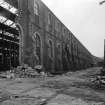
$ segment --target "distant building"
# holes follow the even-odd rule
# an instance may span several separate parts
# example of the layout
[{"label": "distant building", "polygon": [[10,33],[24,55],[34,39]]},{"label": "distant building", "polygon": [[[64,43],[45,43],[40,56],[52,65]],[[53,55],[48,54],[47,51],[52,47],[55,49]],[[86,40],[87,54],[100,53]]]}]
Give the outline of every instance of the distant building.
[{"label": "distant building", "polygon": [[[7,19],[12,21],[14,23],[8,24],[10,25],[6,24],[5,23],[6,20],[0,22],[1,27],[0,28],[0,59],[3,70],[4,68],[8,68],[11,66],[17,66],[23,64],[27,64],[32,67],[33,67],[37,65],[43,65],[45,68],[45,70],[50,72],[55,73],[65,72],[71,70],[75,70],[87,68],[92,66],[93,62],[92,56],[91,54],[80,42],[73,34],[49,9],[42,1],[38,0],[6,0],[3,2],[7,2],[9,6],[10,5],[14,7],[16,9],[15,13],[12,13],[10,8],[6,9],[2,4],[0,7],[1,9],[0,14],[2,14],[2,17],[0,17],[1,18],[5,17]],[[8,66],[8,67],[5,66],[9,65]]]}]

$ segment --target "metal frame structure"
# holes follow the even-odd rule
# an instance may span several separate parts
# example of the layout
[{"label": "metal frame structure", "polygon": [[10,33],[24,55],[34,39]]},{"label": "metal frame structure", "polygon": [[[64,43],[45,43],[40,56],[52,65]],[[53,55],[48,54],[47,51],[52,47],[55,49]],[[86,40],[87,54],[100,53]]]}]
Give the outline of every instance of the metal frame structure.
[{"label": "metal frame structure", "polygon": [[19,63],[19,59],[18,61],[19,55],[19,34],[18,30],[16,26],[15,20],[18,15],[18,9],[13,6],[14,5],[9,4],[9,0],[0,0],[0,69],[3,70],[7,70],[18,65]]}]

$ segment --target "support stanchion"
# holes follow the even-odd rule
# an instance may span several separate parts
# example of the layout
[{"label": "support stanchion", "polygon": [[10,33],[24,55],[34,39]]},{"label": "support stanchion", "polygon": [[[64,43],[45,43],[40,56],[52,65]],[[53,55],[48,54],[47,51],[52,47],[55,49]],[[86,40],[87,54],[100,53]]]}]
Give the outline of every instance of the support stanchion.
[{"label": "support stanchion", "polygon": [[103,66],[105,70],[105,38],[104,40],[104,66]]}]

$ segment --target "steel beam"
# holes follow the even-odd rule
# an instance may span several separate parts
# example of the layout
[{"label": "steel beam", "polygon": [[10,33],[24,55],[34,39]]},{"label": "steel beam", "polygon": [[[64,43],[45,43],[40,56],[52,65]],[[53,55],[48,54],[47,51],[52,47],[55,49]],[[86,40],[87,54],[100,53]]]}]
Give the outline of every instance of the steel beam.
[{"label": "steel beam", "polygon": [[17,16],[6,9],[1,6],[0,7],[0,15],[5,17],[14,22],[15,22],[15,20]]},{"label": "steel beam", "polygon": [[19,34],[18,30],[15,29],[6,25],[2,23],[0,23],[0,29],[13,34],[18,36]]},{"label": "steel beam", "polygon": [[105,38],[104,40],[104,69],[105,67]]},{"label": "steel beam", "polygon": [[16,8],[18,8],[18,0],[4,0],[4,1],[13,6]]}]

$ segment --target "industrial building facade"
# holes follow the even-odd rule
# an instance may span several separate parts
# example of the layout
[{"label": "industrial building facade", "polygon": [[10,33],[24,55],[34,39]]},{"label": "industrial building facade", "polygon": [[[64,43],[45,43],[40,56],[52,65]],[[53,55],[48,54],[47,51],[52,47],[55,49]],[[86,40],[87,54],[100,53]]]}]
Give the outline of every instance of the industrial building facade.
[{"label": "industrial building facade", "polygon": [[[87,50],[73,34],[49,9],[41,0],[2,0],[2,2],[0,2],[0,68],[2,68],[2,70],[6,69],[6,70],[11,67],[17,67],[18,65],[27,64],[33,68],[37,65],[41,65],[44,67],[46,71],[48,71],[52,73],[59,73],[66,72],[70,70],[77,70],[87,68],[92,66],[93,62],[91,53]],[[3,5],[3,3],[6,4],[7,2],[7,6]]]}]

